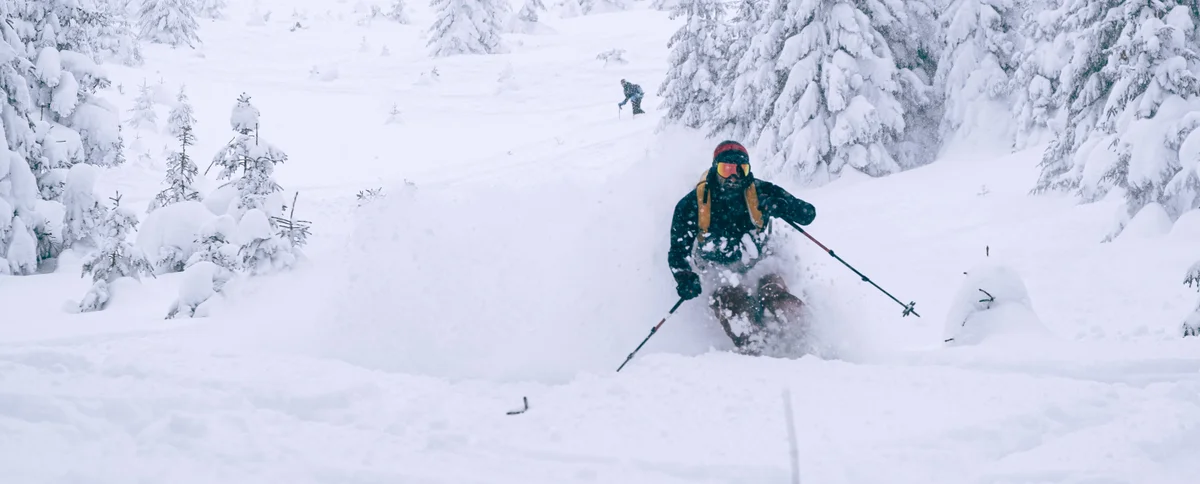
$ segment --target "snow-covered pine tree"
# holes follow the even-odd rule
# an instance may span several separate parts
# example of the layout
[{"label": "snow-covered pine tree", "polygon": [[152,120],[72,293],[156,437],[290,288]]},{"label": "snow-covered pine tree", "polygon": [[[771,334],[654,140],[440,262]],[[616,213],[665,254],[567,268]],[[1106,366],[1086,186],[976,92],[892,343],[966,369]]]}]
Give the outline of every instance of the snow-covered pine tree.
[{"label": "snow-covered pine tree", "polygon": [[1020,0],[1020,19],[1017,23],[1021,45],[1017,46],[1010,64],[1014,69],[1012,76],[1012,114],[1015,122],[1014,149],[1021,150],[1031,145],[1048,126],[1057,113],[1054,100],[1061,70],[1071,53],[1063,31],[1063,10],[1056,8],[1060,0]]},{"label": "snow-covered pine tree", "polygon": [[[0,271],[15,274],[30,274],[36,264],[56,255],[62,247],[60,228],[62,212],[58,207],[70,166],[77,163],[112,165],[122,162],[117,110],[94,94],[97,90],[108,86],[109,82],[96,62],[113,32],[105,29],[107,19],[89,4],[70,0],[48,0],[43,2],[0,3],[0,48],[9,67],[0,78],[1,103],[0,122],[4,127],[0,142],[0,177],[0,260]],[[34,192],[29,190],[29,173],[34,177]],[[30,250],[30,239],[35,240],[34,249]],[[15,166],[18,159],[25,167]]]},{"label": "snow-covered pine tree", "polygon": [[257,130],[260,114],[259,110],[251,104],[251,99],[243,92],[239,97],[231,113],[230,121],[231,127],[234,131],[240,134],[245,135]]},{"label": "snow-covered pine tree", "polygon": [[274,181],[273,174],[275,165],[287,161],[286,153],[261,138],[257,132],[259,112],[250,102],[250,97],[243,93],[239,98],[231,113],[231,127],[240,134],[213,157],[213,164],[222,168],[216,177],[220,179],[230,179],[238,194],[238,201],[232,215],[239,220],[246,211],[254,209],[262,209],[270,216],[278,215],[282,209],[282,203],[268,203],[268,197],[283,189]]},{"label": "snow-covered pine tree", "polygon": [[81,276],[92,275],[93,285],[79,305],[79,310],[83,312],[103,310],[111,299],[111,282],[123,277],[129,277],[139,280],[144,275],[153,275],[153,270],[149,261],[128,240],[129,235],[136,230],[138,219],[133,212],[119,205],[120,194],[113,199],[114,204],[112,208],[108,209],[100,233],[99,251],[92,253],[84,260]]},{"label": "snow-covered pine tree", "polygon": [[193,110],[186,95],[183,87],[181,87],[176,99],[176,103],[172,107],[169,113],[168,122],[168,129],[171,135],[177,137],[181,136],[185,127],[190,129],[195,125],[196,121],[193,115]]},{"label": "snow-covered pine tree", "polygon": [[[681,0],[653,0],[650,6],[651,9],[663,11],[672,11],[679,7]],[[754,1],[752,0],[741,0],[744,1]]]},{"label": "snow-covered pine tree", "polygon": [[699,128],[711,122],[719,102],[717,96],[720,71],[725,57],[723,28],[724,6],[719,0],[682,0],[678,7],[669,14],[672,19],[684,17],[685,22],[668,41],[670,67],[658,91],[663,100],[661,106],[665,112],[661,122],[662,126],[678,123],[690,128]]},{"label": "snow-covered pine tree", "polygon": [[539,22],[539,11],[545,11],[546,8],[542,0],[526,0],[523,5],[518,14],[518,20],[527,24],[535,24]]},{"label": "snow-covered pine tree", "polygon": [[[1183,337],[1195,336],[1200,337],[1200,304],[1198,304],[1189,315],[1185,317],[1181,328]],[[1194,285],[1199,292],[1200,290],[1200,261],[1196,261],[1188,270],[1185,276],[1184,284],[1190,287]]]},{"label": "snow-covered pine tree", "polygon": [[[0,130],[0,275],[16,274],[23,275],[35,272],[38,260],[37,253],[38,239],[33,229],[40,224],[35,209],[39,194],[36,179],[24,158],[10,148],[4,133]],[[6,91],[9,87],[0,83]]]},{"label": "snow-covered pine tree", "polygon": [[389,9],[385,14],[385,17],[395,22],[406,25],[411,23],[411,20],[407,12],[406,0],[392,0]]},{"label": "snow-covered pine tree", "polygon": [[1089,133],[1097,124],[1103,100],[1111,89],[1112,81],[1102,71],[1107,60],[1104,54],[1113,44],[1121,27],[1120,23],[1107,21],[1111,8],[1120,5],[1116,0],[1065,0],[1058,8],[1047,16],[1060,18],[1059,27],[1061,31],[1055,41],[1068,43],[1071,47],[1065,62],[1058,70],[1057,84],[1050,100],[1050,109],[1059,119],[1053,128],[1054,136],[1040,161],[1041,174],[1033,192],[1058,191],[1073,191],[1079,188],[1080,165],[1074,159],[1081,151],[1084,158],[1090,155],[1096,139],[1085,147]]},{"label": "snow-covered pine tree", "polygon": [[774,79],[773,64],[768,57],[775,47],[768,42],[774,42],[775,38],[759,34],[759,29],[767,26],[766,20],[762,20],[763,4],[758,0],[739,0],[735,7],[736,13],[726,31],[728,44],[725,62],[721,67],[718,82],[718,98],[714,114],[709,124],[711,137],[742,140],[746,144],[753,144],[762,130],[762,117],[766,109],[766,97],[760,93],[768,84],[767,79]]},{"label": "snow-covered pine tree", "polygon": [[937,67],[936,62],[943,49],[937,35],[936,13],[945,9],[946,0],[884,0],[878,1],[857,2],[886,42],[897,67],[899,88],[897,97],[903,109],[904,130],[895,142],[889,144],[889,150],[902,170],[929,163],[935,159],[940,143],[938,129],[943,113],[943,97],[933,89],[933,80]]},{"label": "snow-covered pine tree", "polygon": [[200,17],[212,19],[220,19],[224,18],[224,11],[227,5],[226,0],[198,0],[196,15]]},{"label": "snow-covered pine tree", "polygon": [[937,65],[935,85],[943,97],[945,109],[939,130],[941,139],[945,140],[957,133],[967,135],[976,126],[971,120],[973,113],[983,116],[994,116],[1001,112],[987,107],[998,103],[1006,107],[1014,68],[1010,63],[1015,52],[1016,42],[1015,20],[1013,16],[1013,0],[955,0],[939,17],[943,42],[942,55]]},{"label": "snow-covered pine tree", "polygon": [[165,180],[167,187],[156,195],[149,205],[148,212],[174,203],[200,199],[199,193],[194,189],[194,177],[198,172],[198,168],[187,153],[187,147],[194,145],[195,141],[190,124],[186,124],[181,127],[178,137],[181,147],[179,151],[174,151],[168,156]]},{"label": "snow-covered pine tree", "polygon": [[198,25],[195,19],[196,10],[192,0],[145,0],[139,10],[141,29],[140,34],[142,38],[154,43],[166,44],[176,48],[182,45],[193,47],[200,41],[196,33]]},{"label": "snow-covered pine tree", "polygon": [[[1052,190],[1073,191],[1084,203],[1098,200],[1114,188],[1123,189],[1129,216],[1148,204],[1171,196],[1163,190],[1180,170],[1179,149],[1188,126],[1182,124],[1200,92],[1200,82],[1195,75],[1200,57],[1192,47],[1196,41],[1197,13],[1185,4],[1169,0],[1150,3],[1124,3],[1117,5],[1068,4],[1067,23],[1080,28],[1072,31],[1076,54],[1063,69],[1055,102],[1066,112],[1066,120],[1042,158],[1042,173],[1035,191]],[[1174,126],[1175,130],[1165,138],[1159,133]]]},{"label": "snow-covered pine tree", "polygon": [[629,7],[628,0],[579,0],[580,12],[585,15],[600,13],[606,13],[627,10]]},{"label": "snow-covered pine tree", "polygon": [[131,115],[128,122],[129,126],[138,129],[148,129],[153,130],[157,129],[157,123],[158,119],[153,100],[153,91],[144,79],[142,84],[139,88],[139,95],[135,98],[134,105],[130,110]]},{"label": "snow-covered pine tree", "polygon": [[98,174],[96,167],[84,164],[69,167],[59,199],[63,208],[61,233],[59,242],[62,249],[78,246],[89,248],[97,247],[100,241],[97,234],[104,222],[106,215],[106,209],[95,195],[95,181]]},{"label": "snow-covered pine tree", "polygon": [[431,56],[438,57],[469,54],[495,54],[506,53],[508,49],[502,38],[502,22],[507,9],[507,2],[500,0],[431,0],[431,6],[438,12],[437,18],[429,30],[429,39],[427,44],[431,49]]},{"label": "snow-covered pine tree", "polygon": [[141,66],[144,62],[140,44],[134,31],[124,2],[116,0],[100,0],[94,15],[95,40],[94,45],[98,61],[110,61],[133,67]]},{"label": "snow-covered pine tree", "polygon": [[747,55],[764,63],[745,72],[755,87],[743,91],[757,91],[763,111],[761,117],[763,130],[758,145],[767,159],[761,166],[766,173],[786,173],[810,183],[824,183],[838,176],[846,166],[875,177],[896,172],[902,168],[892,151],[903,135],[905,109],[901,102],[900,72],[886,39],[872,19],[895,20],[899,13],[888,9],[897,5],[892,2],[874,2],[860,5],[847,0],[828,0],[820,2],[793,0],[772,0],[764,13],[762,26]]}]

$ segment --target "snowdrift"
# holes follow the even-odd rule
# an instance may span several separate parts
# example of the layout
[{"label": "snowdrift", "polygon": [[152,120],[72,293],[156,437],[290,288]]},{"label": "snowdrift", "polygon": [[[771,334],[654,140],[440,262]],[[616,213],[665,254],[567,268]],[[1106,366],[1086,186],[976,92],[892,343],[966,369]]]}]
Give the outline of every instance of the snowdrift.
[{"label": "snowdrift", "polygon": [[1048,339],[1052,336],[1033,309],[1026,287],[1021,277],[1014,269],[1000,261],[989,260],[980,262],[969,270],[955,297],[946,318],[944,335],[946,344],[954,346],[974,345],[1001,340],[1022,340],[1027,341]]}]

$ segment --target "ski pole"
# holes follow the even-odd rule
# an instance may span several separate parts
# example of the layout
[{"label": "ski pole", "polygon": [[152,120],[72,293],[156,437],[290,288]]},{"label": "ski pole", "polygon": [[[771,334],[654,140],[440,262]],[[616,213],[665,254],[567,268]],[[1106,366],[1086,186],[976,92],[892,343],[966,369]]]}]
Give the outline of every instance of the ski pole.
[{"label": "ski pole", "polygon": [[668,314],[651,329],[649,334],[637,347],[634,351],[629,354],[627,358],[620,366],[617,370],[618,373],[634,356],[658,330],[665,322],[681,305],[686,299],[680,298],[671,309]]},{"label": "ski pole", "polygon": [[915,310],[915,302],[911,302],[907,304],[903,303],[860,272],[834,253],[834,251],[826,247],[807,232],[796,224],[787,220],[788,224],[807,237],[818,246],[858,275],[864,281],[869,283],[903,307],[902,318],[912,314],[921,317]]}]

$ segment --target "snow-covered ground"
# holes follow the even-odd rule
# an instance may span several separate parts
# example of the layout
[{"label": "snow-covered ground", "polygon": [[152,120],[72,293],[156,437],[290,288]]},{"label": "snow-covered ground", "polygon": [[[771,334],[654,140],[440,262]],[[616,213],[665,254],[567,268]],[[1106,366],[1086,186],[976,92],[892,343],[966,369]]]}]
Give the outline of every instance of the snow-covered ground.
[{"label": "snow-covered ground", "polygon": [[[0,278],[0,306],[18,309],[0,324],[0,476],[12,483],[516,483],[790,483],[789,451],[781,391],[791,391],[803,483],[1195,483],[1200,469],[1200,342],[1179,338],[1179,323],[1194,305],[1195,291],[1180,284],[1200,230],[1195,212],[1166,230],[1148,216],[1120,239],[1103,245],[1119,202],[1081,206],[1057,197],[1031,197],[1037,150],[1009,155],[965,145],[930,166],[877,180],[851,176],[817,190],[782,184],[818,208],[810,233],[903,302],[916,300],[919,317],[901,317],[901,308],[801,236],[785,235],[798,260],[790,281],[817,312],[823,358],[778,359],[737,356],[700,301],[686,302],[621,374],[613,371],[677,299],[665,261],[671,209],[706,169],[714,141],[676,130],[657,132],[656,89],[666,68],[666,41],[677,24],[661,12],[644,10],[562,19],[543,14],[555,35],[512,35],[513,54],[430,59],[423,44],[431,13],[418,4],[411,27],[380,20],[358,25],[365,7],[346,2],[264,0],[254,5],[231,4],[227,21],[201,21],[203,46],[192,52],[151,45],[141,70],[112,66],[111,100],[127,109],[144,78],[168,99],[184,84],[195,107],[198,165],[230,139],[229,110],[244,91],[262,112],[262,134],[290,155],[276,176],[288,193],[300,192],[297,216],[314,222],[307,263],[293,271],[244,281],[205,319],[163,320],[183,279],[172,273],[126,288],[105,311],[75,315],[62,309],[90,286],[79,274],[79,254],[67,253],[54,274]],[[128,164],[102,173],[97,194],[123,193],[122,204],[141,210],[160,189],[166,133],[146,131],[126,134]],[[944,330],[972,311],[972,284],[999,283],[1007,317],[974,319],[1012,327],[947,346]],[[622,77],[644,86],[648,116],[634,120],[616,109]],[[617,47],[630,63],[606,65],[595,56]],[[356,192],[381,187],[385,196],[360,205]],[[1003,264],[1005,277],[988,277],[989,264]],[[395,104],[401,122],[384,123]]]}]

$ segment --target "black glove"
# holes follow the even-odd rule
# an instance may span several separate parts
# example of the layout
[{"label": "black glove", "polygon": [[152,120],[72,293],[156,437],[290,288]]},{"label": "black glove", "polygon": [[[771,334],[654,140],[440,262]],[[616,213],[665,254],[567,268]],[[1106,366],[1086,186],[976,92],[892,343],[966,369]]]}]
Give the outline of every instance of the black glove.
[{"label": "black glove", "polygon": [[815,218],[815,207],[811,204],[805,201],[795,198],[772,198],[767,202],[766,207],[770,213],[800,225],[809,225]]},{"label": "black glove", "polygon": [[677,284],[677,292],[680,297],[685,300],[689,300],[698,297],[702,291],[701,281],[699,277],[696,273],[689,271],[678,272],[674,274]]}]

